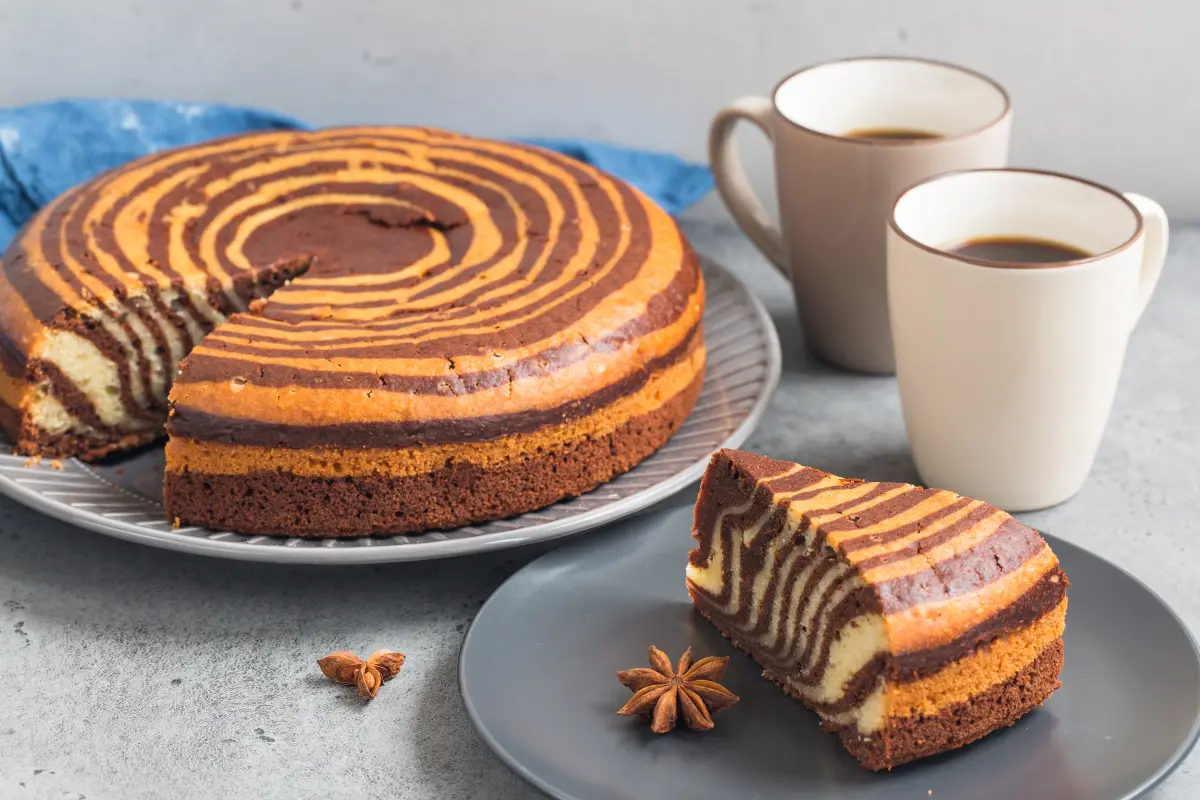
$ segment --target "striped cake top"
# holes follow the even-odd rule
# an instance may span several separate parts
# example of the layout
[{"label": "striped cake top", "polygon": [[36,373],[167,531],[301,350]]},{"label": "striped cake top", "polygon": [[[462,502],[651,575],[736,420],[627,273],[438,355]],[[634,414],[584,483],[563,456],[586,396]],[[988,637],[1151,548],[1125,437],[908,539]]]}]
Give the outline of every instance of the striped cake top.
[{"label": "striped cake top", "polygon": [[[246,308],[234,287],[239,275],[280,268],[297,276],[248,313],[236,314],[193,349],[174,391],[173,433],[199,437],[215,418],[251,419],[264,425],[423,422],[434,432],[440,419],[529,411],[560,415],[589,399],[622,392],[645,378],[649,365],[675,360],[698,333],[703,291],[695,259],[672,219],[634,188],[587,165],[542,149],[421,128],[345,128],[311,132],[266,132],[238,136],[142,158],[76,188],[37,214],[6,253],[0,280],[0,330],[11,351],[28,358],[44,328],[68,317],[107,313],[138,313],[121,305],[145,287],[181,286],[225,293],[228,306]],[[203,303],[203,292],[191,291],[181,302]]]}]

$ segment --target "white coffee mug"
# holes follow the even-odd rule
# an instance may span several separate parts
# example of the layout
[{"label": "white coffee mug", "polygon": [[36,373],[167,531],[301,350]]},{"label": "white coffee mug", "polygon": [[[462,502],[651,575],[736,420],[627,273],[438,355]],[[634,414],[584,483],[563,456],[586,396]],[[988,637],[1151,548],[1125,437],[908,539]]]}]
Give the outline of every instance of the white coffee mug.
[{"label": "white coffee mug", "polygon": [[[922,59],[875,57],[830,62],[800,70],[781,81],[770,98],[745,96],[718,113],[711,124],[709,150],[716,184],[731,213],[746,235],[792,283],[807,344],[818,357],[849,369],[877,374],[894,372],[886,300],[886,223],[899,192],[921,179],[937,173],[964,168],[1003,166],[1006,162],[1011,124],[1010,102],[1004,90],[992,80],[961,67]],[[732,134],[738,120],[753,122],[772,142],[781,227],[776,226],[754,194],[740,166]]]},{"label": "white coffee mug", "polygon": [[[889,223],[887,250],[888,297],[903,413],[917,469],[925,483],[980,499],[1012,512],[1052,506],[1073,496],[1082,486],[1094,460],[1111,409],[1130,334],[1150,298],[1159,277],[1167,249],[1168,223],[1163,209],[1153,201],[1070,176],[1031,170],[967,170],[933,177],[907,190],[897,200]],[[956,255],[947,251],[972,240],[1010,237],[1054,241],[1093,256],[1055,263],[1017,266]]]}]

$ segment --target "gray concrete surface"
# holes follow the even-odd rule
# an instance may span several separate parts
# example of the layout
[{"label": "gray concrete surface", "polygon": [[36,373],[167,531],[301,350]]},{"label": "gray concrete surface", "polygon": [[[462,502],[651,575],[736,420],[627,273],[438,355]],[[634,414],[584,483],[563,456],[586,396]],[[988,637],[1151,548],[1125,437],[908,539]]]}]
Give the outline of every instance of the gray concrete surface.
[{"label": "gray concrete surface", "polygon": [[[0,499],[0,797],[58,799],[387,797],[511,799],[537,796],[477,743],[461,708],[456,687],[456,659],[463,632],[481,603],[505,577],[537,554],[528,550],[438,563],[336,569],[302,568],[223,562],[144,548],[69,527]],[[1200,630],[1200,591],[1196,513],[1200,506],[1200,439],[1194,414],[1200,407],[1200,233],[1178,230],[1159,292],[1133,339],[1119,397],[1092,477],[1080,495],[1060,507],[1023,518],[1120,563],[1160,593],[1195,630]],[[749,280],[768,304],[783,338],[785,374],[769,413],[748,445],[756,450],[821,466],[839,474],[914,480],[893,380],[849,375],[815,364],[806,356],[785,286],[729,226],[692,221],[687,227],[698,249],[725,261]],[[313,660],[336,648],[369,652],[383,646],[409,654],[402,675],[366,705],[319,675]],[[1155,795],[1164,800],[1182,800],[1200,795],[1195,755]]]},{"label": "gray concrete surface", "polygon": [[[0,105],[64,96],[134,96],[171,100],[213,100],[273,107],[323,125],[363,121],[431,124],[486,135],[583,135],[704,158],[707,124],[718,108],[745,93],[767,94],[781,76],[809,63],[866,54],[914,55],[958,62],[992,75],[1009,89],[1014,100],[1013,163],[1071,172],[1156,198],[1174,215],[1200,220],[1200,160],[1195,157],[1200,111],[1193,64],[1200,3],[1133,0],[1007,0],[1000,2],[841,0],[608,0],[597,2],[550,0],[440,0],[206,0],[199,2],[136,0],[0,0]],[[765,142],[757,133],[745,132],[746,163],[752,179],[765,194],[771,181]]]}]

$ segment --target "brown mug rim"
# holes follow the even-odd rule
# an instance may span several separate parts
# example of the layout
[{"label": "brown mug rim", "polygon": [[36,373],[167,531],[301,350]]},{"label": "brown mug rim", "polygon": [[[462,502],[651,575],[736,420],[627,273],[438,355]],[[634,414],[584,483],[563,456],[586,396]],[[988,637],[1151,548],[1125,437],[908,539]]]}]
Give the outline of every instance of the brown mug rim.
[{"label": "brown mug rim", "polygon": [[[911,147],[934,146],[940,143],[956,141],[980,134],[995,127],[1011,115],[1012,103],[1007,90],[996,80],[978,71],[948,61],[901,55],[879,55],[875,56],[858,56],[827,60],[800,68],[786,75],[777,82],[771,94],[772,105],[778,116],[791,126],[815,136],[856,145],[892,147]],[[920,139],[881,139],[859,138],[823,132],[801,124],[791,119],[780,109],[777,98],[779,91],[786,82],[806,72],[833,65],[868,61],[904,61],[948,68],[978,78],[994,87],[1004,100],[1004,108],[996,118],[981,127],[957,134]]]},{"label": "brown mug rim", "polygon": [[[889,227],[899,236],[911,244],[925,251],[963,263],[990,268],[1012,268],[1019,267],[1019,271],[1032,271],[1055,268],[1066,268],[1090,264],[1106,259],[1131,247],[1141,236],[1145,227],[1144,218],[1138,208],[1122,193],[1096,181],[1057,171],[1031,168],[997,167],[978,168],[953,170],[932,175],[912,184],[897,195],[888,217]],[[924,185],[957,176],[984,173],[1013,173],[1046,176],[1082,184],[1116,197],[1133,213],[1136,225],[1133,233],[1125,242],[1111,249],[1082,258],[1051,262],[1029,263],[993,260],[961,255],[918,241],[903,230],[896,221],[896,209],[906,195]]]}]

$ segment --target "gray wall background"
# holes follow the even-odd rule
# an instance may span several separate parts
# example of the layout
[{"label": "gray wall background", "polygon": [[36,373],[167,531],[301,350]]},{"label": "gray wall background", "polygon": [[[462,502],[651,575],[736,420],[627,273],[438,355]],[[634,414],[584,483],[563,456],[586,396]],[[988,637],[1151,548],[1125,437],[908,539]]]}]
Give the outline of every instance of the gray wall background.
[{"label": "gray wall background", "polygon": [[[485,135],[577,135],[673,151],[694,159],[703,159],[707,124],[714,110],[741,93],[767,93],[782,74],[812,62],[858,54],[910,54],[955,61],[985,72],[1007,85],[1016,105],[1013,164],[1064,170],[1153,196],[1177,218],[1200,218],[1200,92],[1195,57],[1200,44],[1200,6],[1183,0],[905,0],[422,0],[0,0],[0,105],[75,95],[118,95],[168,99],[213,100],[269,106],[316,123],[379,122],[432,124]],[[752,177],[762,191],[772,191],[766,145],[748,130],[743,148]],[[721,215],[720,204],[709,200],[699,213]]]}]

